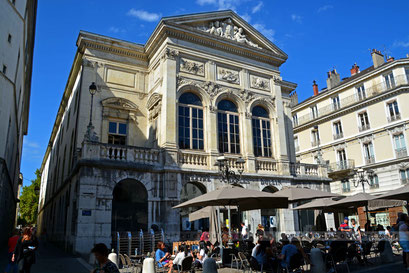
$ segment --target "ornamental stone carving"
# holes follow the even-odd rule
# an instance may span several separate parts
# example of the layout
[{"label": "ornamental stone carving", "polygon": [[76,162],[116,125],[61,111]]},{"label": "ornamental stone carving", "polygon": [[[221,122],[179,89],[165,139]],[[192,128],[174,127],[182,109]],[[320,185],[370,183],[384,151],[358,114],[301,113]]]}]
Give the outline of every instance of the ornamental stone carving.
[{"label": "ornamental stone carving", "polygon": [[224,81],[235,84],[240,84],[239,77],[239,72],[235,70],[219,67],[217,67],[217,79],[223,81]]},{"label": "ornamental stone carving", "polygon": [[247,90],[243,89],[244,90],[240,90],[239,96],[246,104],[250,102],[254,97],[254,93],[251,92]]},{"label": "ornamental stone carving", "polygon": [[235,41],[239,43],[248,45],[249,46],[261,49],[261,47],[257,44],[251,41],[244,33],[242,28],[237,26],[233,24],[232,20],[229,18],[223,21],[214,21],[210,23],[208,27],[199,27],[197,28],[208,33],[216,36],[221,37]]},{"label": "ornamental stone carving", "polygon": [[176,60],[177,56],[178,58],[179,52],[179,51],[173,49],[167,48],[166,47],[164,54],[163,53],[163,58],[167,59]]},{"label": "ornamental stone carving", "polygon": [[389,134],[394,135],[398,135],[404,132],[405,130],[405,125],[403,125],[401,126],[395,127],[388,130]]},{"label": "ornamental stone carving", "polygon": [[221,87],[213,82],[208,81],[204,82],[191,79],[179,76],[177,78],[177,86],[179,87],[185,85],[189,85],[198,87],[202,89],[207,93],[208,93],[211,99],[213,99],[216,95],[222,91]]},{"label": "ornamental stone carving", "polygon": [[203,63],[196,61],[190,60],[183,58],[181,58],[180,61],[180,71],[189,73],[197,75],[204,76],[204,63]]},{"label": "ornamental stone carving", "polygon": [[369,135],[364,137],[363,137],[359,139],[359,142],[365,144],[365,143],[369,143],[373,141],[373,135]]},{"label": "ornamental stone carving", "polygon": [[264,78],[256,76],[250,76],[250,87],[252,88],[264,90],[269,91],[270,89],[270,83],[269,79]]}]

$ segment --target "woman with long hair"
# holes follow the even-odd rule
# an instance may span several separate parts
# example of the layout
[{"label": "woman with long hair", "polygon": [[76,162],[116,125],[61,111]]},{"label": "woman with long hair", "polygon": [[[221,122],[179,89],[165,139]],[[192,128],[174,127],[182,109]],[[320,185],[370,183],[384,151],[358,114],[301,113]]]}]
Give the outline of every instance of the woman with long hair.
[{"label": "woman with long hair", "polygon": [[35,252],[38,246],[38,242],[34,235],[33,236],[32,231],[29,227],[24,229],[23,234],[18,240],[12,259],[12,261],[16,262],[18,266],[18,273],[30,273],[32,264],[36,263],[35,262]]}]

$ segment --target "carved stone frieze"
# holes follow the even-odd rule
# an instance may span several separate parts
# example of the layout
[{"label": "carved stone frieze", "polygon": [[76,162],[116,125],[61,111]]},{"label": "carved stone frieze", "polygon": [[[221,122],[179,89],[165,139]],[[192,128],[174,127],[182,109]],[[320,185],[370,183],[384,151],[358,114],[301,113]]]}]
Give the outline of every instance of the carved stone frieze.
[{"label": "carved stone frieze", "polygon": [[166,59],[176,60],[176,59],[179,55],[179,51],[173,49],[167,48],[166,48],[164,53],[162,57]]},{"label": "carved stone frieze", "polygon": [[250,87],[252,88],[264,90],[269,91],[270,89],[270,83],[269,79],[251,75],[250,78]]},{"label": "carved stone frieze", "polygon": [[217,67],[217,79],[223,81],[224,81],[235,84],[240,84],[240,82],[239,71],[234,70],[226,68],[221,67]]},{"label": "carved stone frieze", "polygon": [[204,81],[199,81],[183,77],[178,76],[177,79],[177,83],[178,87],[184,85],[189,85],[196,86],[204,90],[209,94],[211,98],[214,98],[221,90],[220,86],[219,85],[209,81],[203,82]]},{"label": "carved stone frieze", "polygon": [[240,90],[239,96],[246,104],[250,102],[254,97],[254,93],[244,89],[242,90]]},{"label": "carved stone frieze", "polygon": [[181,58],[180,61],[180,71],[189,73],[201,76],[204,76],[204,63],[196,61],[183,58]]},{"label": "carved stone frieze", "polygon": [[262,48],[257,44],[251,41],[244,32],[242,28],[233,24],[232,20],[229,18],[223,21],[216,21],[210,22],[208,26],[197,27],[201,30],[208,33],[219,37],[223,37],[237,42],[243,44],[249,45],[249,46],[257,48]]}]

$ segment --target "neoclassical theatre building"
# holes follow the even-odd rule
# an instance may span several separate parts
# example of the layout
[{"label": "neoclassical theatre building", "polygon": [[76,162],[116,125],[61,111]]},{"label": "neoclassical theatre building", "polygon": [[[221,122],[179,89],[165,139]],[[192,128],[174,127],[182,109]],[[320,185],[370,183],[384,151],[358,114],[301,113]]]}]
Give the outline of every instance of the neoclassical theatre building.
[{"label": "neoclassical theatre building", "polygon": [[[164,230],[167,240],[177,240],[185,229],[198,230],[203,223],[186,224],[187,212],[171,209],[180,202],[213,190],[225,184],[221,181],[217,159],[222,155],[230,167],[236,171],[238,158],[244,159],[244,171],[238,184],[242,187],[273,192],[290,185],[301,185],[323,190],[330,190],[325,167],[314,164],[296,164],[289,94],[296,88],[296,84],[283,80],[278,69],[287,60],[287,55],[231,10],[163,18],[145,44],[137,44],[81,31],[76,42],[78,47],[41,168],[42,176],[39,210],[39,231],[47,234],[48,238],[60,242],[77,253],[87,253],[95,242],[111,243],[111,233],[118,231],[131,231],[148,230],[153,224]],[[237,221],[247,221],[253,231],[259,223],[269,222],[273,215],[278,231],[293,231],[299,228],[298,214],[288,209],[244,212],[236,215]],[[93,109],[89,87],[94,82],[97,89],[93,98]],[[302,226],[311,224],[308,215],[299,214],[306,219]]]}]

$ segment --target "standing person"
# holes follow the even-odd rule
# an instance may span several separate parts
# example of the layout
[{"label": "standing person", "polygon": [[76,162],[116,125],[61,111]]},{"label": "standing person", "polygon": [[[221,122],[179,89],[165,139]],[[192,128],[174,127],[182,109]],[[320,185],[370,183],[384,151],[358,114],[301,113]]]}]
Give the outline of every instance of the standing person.
[{"label": "standing person", "polygon": [[242,239],[245,240],[248,238],[248,229],[244,222],[242,222],[241,225],[242,229],[241,231]]},{"label": "standing person", "polygon": [[90,272],[95,273],[119,273],[119,271],[117,267],[113,262],[108,259],[109,251],[106,245],[102,243],[100,243],[95,245],[91,252],[92,253],[94,254],[95,258],[98,262],[98,266],[92,271]]},{"label": "standing person", "polygon": [[349,228],[348,219],[349,221],[348,217],[344,217],[344,222],[340,225],[339,230],[343,232],[350,232],[351,230],[350,226]]},{"label": "standing person", "polygon": [[361,241],[361,233],[359,225],[357,224],[355,219],[351,219],[351,227],[354,234],[357,240]]},{"label": "standing person", "polygon": [[19,233],[17,229],[16,229],[14,230],[13,231],[13,236],[9,238],[8,243],[8,264],[5,270],[5,272],[9,272],[16,273],[17,271],[17,265],[13,260],[12,262],[12,257],[18,241],[19,237]]},{"label": "standing person", "polygon": [[405,264],[407,270],[409,270],[409,219],[407,215],[402,213],[401,218],[401,219],[405,221],[399,225],[399,243],[403,250],[404,254],[404,266]]},{"label": "standing person", "polygon": [[12,257],[12,261],[18,265],[18,273],[30,273],[32,264],[36,263],[35,262],[35,251],[38,246],[38,241],[33,237],[31,232],[31,228],[24,228],[23,235],[19,238]]},{"label": "standing person", "polygon": [[208,229],[203,229],[203,231],[200,238],[200,241],[205,241],[205,242],[209,241],[209,233]]}]

